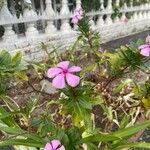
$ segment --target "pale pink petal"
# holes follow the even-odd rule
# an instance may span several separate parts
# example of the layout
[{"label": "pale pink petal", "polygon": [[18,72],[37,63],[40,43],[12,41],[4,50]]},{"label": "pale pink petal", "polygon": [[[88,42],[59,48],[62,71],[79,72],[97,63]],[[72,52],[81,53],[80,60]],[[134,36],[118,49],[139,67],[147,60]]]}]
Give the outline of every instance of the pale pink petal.
[{"label": "pale pink petal", "polygon": [[148,56],[146,57],[150,56],[150,48],[145,48],[141,49],[140,55],[141,54],[144,56]]},{"label": "pale pink petal", "polygon": [[53,150],[53,149],[50,143],[47,143],[45,146],[44,150]]},{"label": "pale pink petal", "polygon": [[66,76],[66,80],[68,84],[72,87],[76,87],[79,83],[80,81],[80,77],[77,76],[70,73],[67,73]]},{"label": "pale pink petal", "polygon": [[150,35],[148,35],[146,39],[146,42],[149,43],[150,46]]},{"label": "pale pink petal", "polygon": [[78,20],[78,21],[82,19],[84,17],[80,15],[77,16]]},{"label": "pale pink petal", "polygon": [[47,73],[47,75],[49,78],[53,78],[54,77],[62,72],[62,69],[58,68],[50,68]]},{"label": "pale pink petal", "polygon": [[68,69],[69,63],[71,62],[67,61],[63,61],[61,62],[56,66],[61,68],[64,69]]},{"label": "pale pink petal", "polygon": [[65,148],[66,147],[62,146],[61,147],[56,150],[65,150]]},{"label": "pale pink petal", "polygon": [[76,24],[78,23],[79,19],[78,20],[77,16],[73,16],[75,17],[72,17],[71,23]]},{"label": "pale pink petal", "polygon": [[81,8],[79,8],[75,10],[75,14],[78,14],[83,15],[83,9]]},{"label": "pale pink petal", "polygon": [[52,84],[53,86],[59,89],[63,89],[65,86],[65,77],[64,79],[65,75],[64,74],[60,74],[58,75],[53,79]]},{"label": "pale pink petal", "polygon": [[139,46],[139,49],[148,48],[150,46],[146,44],[143,45]]},{"label": "pale pink petal", "polygon": [[77,72],[81,71],[81,67],[77,66],[73,66],[69,68],[68,71],[68,72],[72,73],[70,72]]},{"label": "pale pink petal", "polygon": [[59,147],[58,146],[62,145],[61,144],[59,140],[52,140],[51,143],[54,150],[55,150]]}]

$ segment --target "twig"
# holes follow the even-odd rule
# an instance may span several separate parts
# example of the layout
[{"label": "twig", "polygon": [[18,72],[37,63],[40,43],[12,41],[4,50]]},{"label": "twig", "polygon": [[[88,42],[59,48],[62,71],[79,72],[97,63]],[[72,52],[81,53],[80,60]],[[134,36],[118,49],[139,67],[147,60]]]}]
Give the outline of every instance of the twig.
[{"label": "twig", "polygon": [[29,80],[28,83],[28,84],[35,92],[40,93],[44,95],[47,95],[51,97],[54,95],[44,92],[45,91],[41,91],[35,88],[30,82]]}]

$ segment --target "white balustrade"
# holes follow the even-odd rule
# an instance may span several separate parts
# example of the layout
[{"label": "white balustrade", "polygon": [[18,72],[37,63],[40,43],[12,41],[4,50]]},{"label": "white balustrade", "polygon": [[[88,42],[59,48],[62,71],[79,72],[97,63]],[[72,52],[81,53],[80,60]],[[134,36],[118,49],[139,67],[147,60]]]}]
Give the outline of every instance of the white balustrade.
[{"label": "white balustrade", "polygon": [[71,15],[68,5],[68,0],[62,0],[62,8],[60,12],[60,16],[64,17],[62,18],[62,22],[61,31],[64,32],[70,32],[71,30],[71,29],[68,17]]},{"label": "white balustrade", "polygon": [[[35,23],[31,20],[34,19],[36,20],[37,19],[37,15],[35,11],[31,8],[27,8],[27,6],[24,10],[23,14],[23,18],[24,18],[28,21],[26,31],[25,33],[27,40],[34,40],[34,42],[36,38],[37,40],[38,35],[38,31],[35,27]],[[30,2],[32,1],[28,0],[29,3],[32,3]]]},{"label": "white balustrade", "polygon": [[76,9],[78,9],[82,8],[81,4],[81,0],[76,0]]},{"label": "white balustrade", "polygon": [[107,12],[106,23],[108,25],[112,24],[112,17],[111,19],[112,11],[112,0],[108,0],[108,3],[106,9]]},{"label": "white balustrade", "polygon": [[46,8],[44,12],[44,17],[50,17],[48,18],[49,20],[47,22],[47,26],[45,30],[46,34],[56,34],[57,30],[55,26],[54,27],[54,22],[53,18],[55,17],[55,13],[52,7],[52,1],[50,0],[46,0]]},{"label": "white balustrade", "polygon": [[[115,23],[116,21],[116,23],[120,21],[120,19],[118,15],[118,13],[114,20]],[[116,7],[119,8],[120,6],[120,0],[116,0]]]},{"label": "white balustrade", "polygon": [[[16,42],[17,39],[17,35],[15,33],[12,28],[13,26],[13,24],[5,24],[4,26],[5,32],[4,30],[4,34],[2,38],[4,42]],[[13,16],[8,9],[7,5],[7,1],[5,1],[3,6],[0,12],[0,21],[5,22],[5,20],[10,21],[12,21],[14,17]]]},{"label": "white balustrade", "polygon": [[103,15],[100,15],[98,18],[97,22],[97,26],[98,28],[102,28],[104,26],[104,22]]},{"label": "white balustrade", "polygon": [[91,29],[95,30],[96,28],[95,21],[94,23],[93,17],[91,17],[89,22]]},{"label": "white balustrade", "polygon": [[[3,6],[0,10],[0,24],[4,29],[4,33],[1,37],[0,42],[0,49],[7,48],[11,50],[11,51],[15,51],[15,49],[23,49],[27,54],[29,50],[31,54],[29,58],[36,59],[40,57],[41,53],[39,47],[40,42],[44,42],[51,43],[55,45],[68,45],[72,43],[76,38],[76,34],[75,30],[71,28],[70,19],[73,14],[74,10],[69,10],[69,4],[70,6],[69,0],[61,0],[59,4],[55,1],[49,0],[40,0],[40,6],[41,6],[40,10],[35,10],[34,3],[33,5],[34,0],[29,0],[25,0],[26,3],[30,5],[30,7],[27,7],[21,12],[19,17],[16,15],[14,6],[12,6],[10,10],[8,9],[7,0],[6,0]],[[104,5],[105,0],[99,0],[100,4],[99,10],[95,11],[93,10],[87,14],[91,19],[90,24],[92,29],[97,30],[101,34],[103,42],[104,42],[130,34],[143,30],[147,30],[150,26],[150,0],[146,3],[139,6],[134,6],[134,0],[130,0],[128,7],[125,2],[123,6],[124,7],[120,8],[120,4],[121,0],[117,0],[113,1],[111,0],[107,0],[107,5]],[[113,4],[119,9],[119,13],[122,13],[121,18],[117,14],[112,20],[113,10]],[[76,0],[74,9],[78,9],[82,7],[82,0]],[[18,24],[23,24],[25,28],[25,32],[24,30],[21,31],[25,34],[19,34],[21,28],[18,28]],[[42,22],[42,33],[38,31],[38,27],[37,22]],[[126,14],[131,14],[131,18],[127,18]],[[122,20],[126,18],[128,20]],[[10,12],[11,9],[14,10]],[[57,7],[59,11],[57,11]],[[43,29],[45,30],[43,33]]]},{"label": "white balustrade", "polygon": [[104,0],[100,0],[100,10],[104,10]]}]

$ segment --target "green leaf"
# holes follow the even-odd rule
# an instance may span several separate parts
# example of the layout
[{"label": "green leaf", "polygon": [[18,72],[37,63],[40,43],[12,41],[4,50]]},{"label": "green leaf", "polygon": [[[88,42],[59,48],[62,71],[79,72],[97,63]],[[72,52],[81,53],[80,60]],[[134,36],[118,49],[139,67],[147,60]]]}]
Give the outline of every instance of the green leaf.
[{"label": "green leaf", "polygon": [[21,52],[17,52],[15,55],[15,56],[12,57],[12,65],[14,66],[18,66],[21,62],[22,57],[22,53]]},{"label": "green leaf", "polygon": [[8,112],[2,107],[0,107],[0,119],[3,123],[3,124],[7,126],[7,125],[10,126],[18,126],[18,125],[15,121],[12,116],[17,113],[19,112]]},{"label": "green leaf", "polygon": [[6,146],[19,145],[27,146],[32,147],[37,147],[42,148],[44,145],[44,143],[33,141],[30,139],[8,139],[4,141],[0,141],[0,147]]},{"label": "green leaf", "polygon": [[14,127],[4,127],[0,126],[0,131],[5,132],[9,134],[11,134],[15,135],[13,134],[18,135],[16,134],[20,135],[18,134],[23,134],[27,132],[22,130],[22,129]]},{"label": "green leaf", "polygon": [[123,144],[119,146],[114,148],[114,150],[119,150],[125,148],[145,148],[150,149],[150,143],[140,142],[134,142],[136,143],[131,143]]},{"label": "green leaf", "polygon": [[106,142],[118,140],[120,138],[113,136],[115,135],[108,134],[100,133],[98,134],[84,138],[83,141],[83,143],[96,142]]},{"label": "green leaf", "polygon": [[4,132],[8,134],[16,135],[17,137],[17,135],[20,136],[32,139],[35,141],[43,141],[42,138],[41,138],[37,135],[32,133],[28,133],[28,132],[23,130],[18,127],[19,128],[15,127],[1,127],[0,125],[0,131],[3,132]]},{"label": "green leaf", "polygon": [[28,81],[28,77],[24,72],[16,71],[15,74],[16,76],[25,81]]},{"label": "green leaf", "polygon": [[120,138],[120,140],[124,138],[129,137],[133,135],[138,132],[138,131],[143,130],[150,126],[150,121],[146,121],[146,122],[134,125],[134,126],[123,129],[121,129],[115,132],[107,134],[101,133],[88,137],[83,139],[83,142],[105,142],[119,140]]},{"label": "green leaf", "polygon": [[0,66],[6,65],[7,66],[11,64],[11,56],[6,50],[2,50],[0,54]]},{"label": "green leaf", "polygon": [[11,111],[19,111],[19,105],[12,99],[8,96],[2,95],[0,95],[0,97],[2,100],[7,106]]},{"label": "green leaf", "polygon": [[10,117],[11,117],[20,113],[21,112],[9,112],[1,113],[0,111],[0,120]]},{"label": "green leaf", "polygon": [[113,92],[115,94],[121,92],[122,89],[127,85],[133,81],[130,79],[126,79],[126,80],[119,84],[118,87],[117,86]]}]

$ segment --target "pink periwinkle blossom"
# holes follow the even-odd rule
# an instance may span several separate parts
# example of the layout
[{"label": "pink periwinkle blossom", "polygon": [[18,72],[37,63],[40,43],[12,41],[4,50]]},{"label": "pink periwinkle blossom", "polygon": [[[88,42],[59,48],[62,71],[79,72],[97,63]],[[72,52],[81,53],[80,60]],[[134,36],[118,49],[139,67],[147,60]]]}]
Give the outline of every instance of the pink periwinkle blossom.
[{"label": "pink periwinkle blossom", "polygon": [[124,23],[128,23],[129,19],[125,16],[123,18],[122,16],[122,20]]},{"label": "pink periwinkle blossom", "polygon": [[73,24],[78,24],[78,23],[83,17],[83,12],[82,8],[78,8],[80,9],[76,9],[71,21]]},{"label": "pink periwinkle blossom", "polygon": [[65,150],[65,147],[62,145],[61,144],[59,140],[54,140],[56,139],[53,140],[49,143],[46,144],[44,150]]},{"label": "pink periwinkle blossom", "polygon": [[144,56],[149,57],[150,55],[150,35],[148,35],[146,39],[146,41],[147,43],[143,45],[142,45],[138,48],[141,50],[140,54]]},{"label": "pink periwinkle blossom", "polygon": [[81,68],[79,66],[75,66],[69,67],[69,63],[71,62],[67,61],[63,61],[61,62],[55,67],[54,68],[50,68],[47,73],[47,75],[49,78],[53,78],[52,83],[52,84],[55,88],[62,89],[65,87],[66,81],[68,85],[72,87],[76,87],[79,83],[80,81],[80,77],[77,76],[72,73],[79,72],[81,71]]}]

